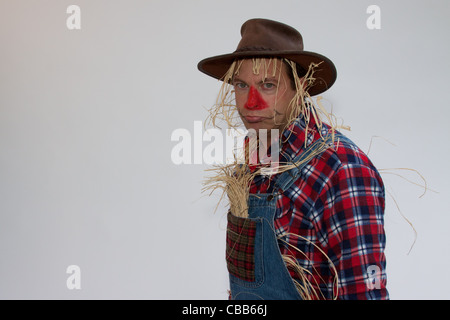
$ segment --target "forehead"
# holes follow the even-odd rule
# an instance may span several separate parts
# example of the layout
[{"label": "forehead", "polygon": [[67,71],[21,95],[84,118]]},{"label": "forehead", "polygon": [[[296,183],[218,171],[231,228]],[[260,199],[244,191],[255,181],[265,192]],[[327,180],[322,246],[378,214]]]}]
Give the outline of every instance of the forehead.
[{"label": "forehead", "polygon": [[275,58],[257,58],[255,59],[247,59],[239,60],[236,65],[236,69],[234,75],[240,78],[244,77],[253,78],[263,79],[270,78],[274,78],[279,79],[279,78],[287,76],[287,68],[285,63],[281,59]]}]

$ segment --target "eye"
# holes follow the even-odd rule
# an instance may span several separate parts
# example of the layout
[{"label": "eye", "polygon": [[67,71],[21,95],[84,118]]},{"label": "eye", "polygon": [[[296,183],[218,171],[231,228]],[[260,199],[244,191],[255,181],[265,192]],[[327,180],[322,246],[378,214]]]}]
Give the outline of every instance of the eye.
[{"label": "eye", "polygon": [[262,84],[263,89],[268,90],[274,89],[276,86],[276,84],[269,82],[265,83]]},{"label": "eye", "polygon": [[242,82],[237,82],[234,84],[235,88],[240,89],[246,89],[248,87],[247,84],[246,84]]}]

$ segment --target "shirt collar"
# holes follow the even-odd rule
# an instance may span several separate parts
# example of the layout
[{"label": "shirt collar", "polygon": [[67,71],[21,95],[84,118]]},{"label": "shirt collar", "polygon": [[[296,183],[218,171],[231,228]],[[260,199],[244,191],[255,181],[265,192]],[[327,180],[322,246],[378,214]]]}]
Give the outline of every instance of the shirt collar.
[{"label": "shirt collar", "polygon": [[282,134],[281,139],[280,162],[289,163],[305,148],[312,144],[312,143],[317,137],[318,132],[315,119],[311,117],[308,123],[303,114],[300,114],[286,130]]},{"label": "shirt collar", "polygon": [[[279,163],[282,164],[288,164],[293,162],[293,159],[320,137],[319,129],[313,116],[310,117],[309,121],[306,121],[304,114],[300,114],[283,132],[280,138]],[[258,158],[255,165],[250,165],[251,172],[260,167],[259,158],[257,152],[253,156]],[[245,144],[248,148],[248,135],[245,140]],[[271,154],[271,149],[269,146],[268,154]]]}]

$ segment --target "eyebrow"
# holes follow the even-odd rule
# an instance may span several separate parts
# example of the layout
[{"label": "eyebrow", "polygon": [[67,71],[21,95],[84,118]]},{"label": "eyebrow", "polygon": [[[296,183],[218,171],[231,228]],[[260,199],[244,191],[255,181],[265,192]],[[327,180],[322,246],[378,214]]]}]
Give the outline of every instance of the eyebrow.
[{"label": "eyebrow", "polygon": [[[273,77],[269,77],[262,80],[257,84],[260,84],[270,82],[274,82],[279,83],[278,79]],[[247,82],[238,77],[236,77],[232,79],[232,83],[235,82],[240,82],[247,83]]]}]

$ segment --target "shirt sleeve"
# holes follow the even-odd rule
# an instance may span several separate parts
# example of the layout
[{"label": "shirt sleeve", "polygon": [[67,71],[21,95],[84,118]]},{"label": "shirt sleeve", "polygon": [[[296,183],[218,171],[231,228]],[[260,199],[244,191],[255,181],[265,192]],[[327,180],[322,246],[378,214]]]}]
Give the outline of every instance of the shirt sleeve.
[{"label": "shirt sleeve", "polygon": [[372,167],[359,164],[347,164],[341,166],[329,182],[328,187],[320,194],[321,201],[324,205],[323,222],[321,233],[326,238],[328,255],[338,272],[338,299],[356,299],[360,300],[373,299],[388,299],[388,293],[386,287],[386,272],[384,219],[385,197],[383,182],[378,172]]}]

